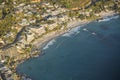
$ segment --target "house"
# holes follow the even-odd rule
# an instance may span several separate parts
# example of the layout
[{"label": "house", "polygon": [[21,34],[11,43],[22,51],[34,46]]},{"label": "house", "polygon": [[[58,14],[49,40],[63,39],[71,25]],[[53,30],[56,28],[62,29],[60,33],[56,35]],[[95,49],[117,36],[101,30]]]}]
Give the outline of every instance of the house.
[{"label": "house", "polygon": [[30,24],[31,23],[35,23],[36,21],[36,19],[31,19],[33,18],[29,19]]},{"label": "house", "polygon": [[28,16],[31,17],[32,16],[32,12],[28,12],[28,10],[24,15],[24,16]]},{"label": "house", "polygon": [[18,23],[18,24],[22,26],[26,26],[30,24],[27,20],[28,19],[22,19],[22,21]]},{"label": "house", "polygon": [[81,8],[77,7],[75,7],[70,10],[79,10]]},{"label": "house", "polygon": [[54,24],[50,24],[48,27],[49,30],[53,30],[57,25],[57,23],[52,23]]},{"label": "house", "polygon": [[4,41],[0,38],[0,47],[4,45]]},{"label": "house", "polygon": [[42,0],[31,0],[31,4],[32,3],[40,2]]},{"label": "house", "polygon": [[0,70],[1,68],[1,78],[3,79],[0,79],[1,80],[13,80],[12,75],[12,74],[11,70],[7,67],[3,66],[5,67],[1,67]]},{"label": "house", "polygon": [[26,43],[23,44],[31,42],[34,38],[35,34],[36,33],[28,32],[26,34],[27,39],[24,41],[25,40],[21,41]]},{"label": "house", "polygon": [[0,38],[0,43],[3,43],[4,45],[4,40],[3,42],[2,38]]}]

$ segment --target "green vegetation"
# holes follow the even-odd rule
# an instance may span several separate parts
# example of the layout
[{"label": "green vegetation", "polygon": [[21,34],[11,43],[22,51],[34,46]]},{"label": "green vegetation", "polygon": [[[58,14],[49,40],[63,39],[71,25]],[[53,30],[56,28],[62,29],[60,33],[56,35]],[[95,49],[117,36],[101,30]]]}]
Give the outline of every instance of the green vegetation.
[{"label": "green vegetation", "polygon": [[[96,2],[92,3],[91,0],[43,0],[41,1],[46,1],[50,2],[53,6],[56,4],[60,4],[62,7],[71,9],[75,8],[79,8],[81,10],[72,10],[68,12],[67,13],[70,18],[71,16],[71,19],[75,17],[76,18],[78,18],[82,20],[84,19],[93,20],[94,20],[98,17],[94,15],[96,14],[94,13],[100,13],[102,11],[111,10],[115,10],[115,12],[120,12],[120,7],[118,7],[120,4],[120,3],[117,3],[112,0],[100,0]],[[0,0],[0,3],[5,2],[4,7],[3,6],[0,10],[0,19],[1,17],[0,24],[0,37],[3,38],[8,32],[12,32],[17,33],[16,29],[12,28],[15,22],[19,21],[18,19],[22,19],[24,18],[24,14],[22,13],[17,14],[14,16],[13,17],[14,8],[13,1],[15,0]],[[41,22],[39,21],[43,18],[41,17],[36,17],[36,14],[33,14],[30,18],[36,19],[36,21],[39,25],[39,23],[44,24],[51,24],[55,22],[54,20],[48,20]],[[16,5],[21,3],[25,3],[26,4],[30,3],[30,0],[19,0]],[[39,5],[36,6],[39,7],[41,9],[41,13],[45,12],[47,10]],[[91,3],[93,4],[86,9],[84,9],[85,7],[86,6],[90,4]],[[60,25],[58,25],[57,28],[53,29],[55,30],[60,28]],[[44,29],[48,32],[49,32],[49,29],[47,28]],[[89,15],[85,14],[85,12],[89,12]],[[18,18],[16,21],[16,16],[18,16],[21,18]],[[11,38],[10,41],[13,41]],[[28,18],[30,17],[25,17]],[[97,0],[93,0],[95,1]],[[81,12],[83,13],[80,13]],[[36,23],[35,24],[36,26]]]},{"label": "green vegetation", "polygon": [[12,30],[12,26],[15,21],[15,17],[13,15],[9,14],[10,15],[7,15],[4,19],[0,21],[0,37],[2,37]]},{"label": "green vegetation", "polygon": [[0,0],[0,4],[1,3],[5,0]]},{"label": "green vegetation", "polygon": [[69,13],[68,11],[68,16],[72,18],[79,15],[78,11],[70,11]]},{"label": "green vegetation", "polygon": [[81,20],[85,19],[84,15],[83,14],[79,14],[78,18],[82,19]]},{"label": "green vegetation", "polygon": [[[14,37],[12,36],[11,38],[8,34],[8,36],[4,36],[8,33],[11,32],[16,35],[17,31],[15,28],[13,28],[14,23],[16,22],[16,18],[13,14],[14,9],[13,4],[13,0],[0,0],[0,2],[1,6],[2,5],[5,7],[0,7],[0,37],[5,40],[7,40],[8,44],[9,43],[14,41]],[[4,5],[2,4],[1,3],[4,2],[5,4]]]},{"label": "green vegetation", "polygon": [[56,0],[58,1],[54,0],[41,0],[43,1],[47,1],[54,5],[55,4],[60,4],[64,7],[69,8],[82,7],[83,7],[90,3],[90,0]]},{"label": "green vegetation", "polygon": [[48,32],[49,32],[49,28],[47,27],[45,27],[45,31]]}]

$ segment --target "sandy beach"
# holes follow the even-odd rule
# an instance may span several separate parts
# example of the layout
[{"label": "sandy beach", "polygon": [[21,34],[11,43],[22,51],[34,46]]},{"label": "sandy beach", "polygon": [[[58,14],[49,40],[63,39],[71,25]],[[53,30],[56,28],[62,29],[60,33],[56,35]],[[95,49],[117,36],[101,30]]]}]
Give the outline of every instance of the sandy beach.
[{"label": "sandy beach", "polygon": [[[33,42],[33,45],[37,47],[37,48],[41,50],[43,47],[44,46],[51,40],[54,38],[55,38],[67,32],[76,27],[84,25],[89,23],[93,21],[85,20],[73,20],[75,21],[68,22],[67,27],[68,28],[64,31],[65,30],[54,31],[49,33],[45,35],[41,38],[38,39]],[[117,14],[112,11],[107,11],[109,12],[102,12],[98,15],[100,15],[100,18],[105,18],[106,17],[116,15],[114,14]]]},{"label": "sandy beach", "polygon": [[[89,21],[90,20],[76,20],[69,22],[67,25],[67,29],[66,30],[62,30],[49,32],[49,33],[45,35],[40,38],[37,39],[31,44],[36,47],[34,48],[37,49],[41,52],[43,49],[44,51],[44,48],[47,44],[47,42],[48,44],[50,40],[51,42],[51,40],[56,38],[57,37],[62,35],[68,32],[77,27],[82,27],[82,25],[85,25],[91,22],[93,22],[93,20]],[[112,11],[108,12],[101,12],[100,14],[100,18],[97,19],[101,19],[100,20],[105,18],[109,16],[113,17],[116,13],[115,13]],[[31,57],[36,57],[41,56],[42,53],[38,53],[41,55],[33,56]],[[21,61],[23,62],[26,60]]]},{"label": "sandy beach", "polygon": [[67,26],[67,29],[65,30],[53,31],[43,36],[43,37],[36,40],[35,41],[34,43],[33,41],[33,45],[34,45],[39,49],[41,49],[46,43],[47,45],[47,42],[54,38],[59,36],[69,31],[74,28],[79,26],[84,25],[90,22],[91,21],[83,20],[74,20],[76,21],[69,22]]}]

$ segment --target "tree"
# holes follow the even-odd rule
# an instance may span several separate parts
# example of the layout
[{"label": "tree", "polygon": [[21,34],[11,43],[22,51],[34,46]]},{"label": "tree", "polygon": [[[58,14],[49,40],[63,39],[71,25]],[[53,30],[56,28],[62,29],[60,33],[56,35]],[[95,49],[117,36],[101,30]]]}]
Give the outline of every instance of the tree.
[{"label": "tree", "polygon": [[78,18],[82,19],[81,20],[85,19],[85,16],[83,14],[79,14]]},{"label": "tree", "polygon": [[4,3],[4,0],[0,0],[0,5],[3,1]]},{"label": "tree", "polygon": [[48,32],[49,31],[48,27],[45,27],[45,31]]},{"label": "tree", "polygon": [[15,17],[10,14],[8,15],[4,18],[4,19],[0,21],[0,37],[2,37],[6,34],[11,31],[11,27],[13,24],[14,21],[15,23]]},{"label": "tree", "polygon": [[13,12],[14,8],[13,4],[13,0],[5,0],[4,3],[5,1],[5,5],[4,6],[6,7],[2,8],[2,18],[3,20],[6,16],[7,15],[12,12]]}]

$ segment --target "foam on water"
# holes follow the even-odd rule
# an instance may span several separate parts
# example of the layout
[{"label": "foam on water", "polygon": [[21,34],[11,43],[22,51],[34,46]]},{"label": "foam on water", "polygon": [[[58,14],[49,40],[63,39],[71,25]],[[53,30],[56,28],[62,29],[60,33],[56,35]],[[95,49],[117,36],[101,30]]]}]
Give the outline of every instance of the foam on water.
[{"label": "foam on water", "polygon": [[48,48],[49,48],[49,46],[53,45],[56,41],[54,38],[53,40],[49,41],[45,47],[42,49],[44,50]]},{"label": "foam on water", "polygon": [[94,31],[92,34],[93,35],[97,35]]},{"label": "foam on water", "polygon": [[86,28],[82,29],[85,31],[88,31],[88,29]]},{"label": "foam on water", "polygon": [[81,31],[78,31],[81,29],[79,28],[83,26],[79,26],[75,28],[74,28],[61,36],[67,37],[71,37],[73,34],[77,34]]},{"label": "foam on water", "polygon": [[120,17],[119,16],[118,14],[117,16],[107,17],[103,19],[98,21],[98,22],[102,22],[109,21],[112,19],[116,19]]}]

